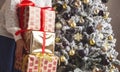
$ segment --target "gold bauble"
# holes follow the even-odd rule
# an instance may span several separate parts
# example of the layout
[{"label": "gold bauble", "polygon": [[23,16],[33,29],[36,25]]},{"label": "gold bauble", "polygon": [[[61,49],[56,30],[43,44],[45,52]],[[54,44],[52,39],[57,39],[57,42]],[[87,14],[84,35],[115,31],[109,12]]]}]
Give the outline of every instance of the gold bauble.
[{"label": "gold bauble", "polygon": [[62,28],[62,24],[59,22],[57,22],[56,25],[56,29],[61,29]]},{"label": "gold bauble", "polygon": [[74,51],[73,49],[69,51],[69,55],[71,56],[75,55],[75,49]]},{"label": "gold bauble", "polygon": [[88,4],[90,0],[84,0],[82,1],[86,4]]},{"label": "gold bauble", "polygon": [[65,56],[61,56],[60,59],[61,62],[65,62],[66,59]]},{"label": "gold bauble", "polygon": [[74,20],[70,19],[68,22],[70,26],[70,27],[75,28],[76,26],[76,24]]},{"label": "gold bauble", "polygon": [[109,60],[113,60],[113,55],[111,54],[109,58]]},{"label": "gold bauble", "polygon": [[104,47],[100,49],[104,52],[105,52],[109,49],[106,47]]},{"label": "gold bauble", "polygon": [[114,72],[114,69],[110,69],[110,72]]},{"label": "gold bauble", "polygon": [[64,10],[65,9],[67,9],[67,4],[65,2],[63,5]]},{"label": "gold bauble", "polygon": [[113,65],[110,67],[113,69],[117,68]]},{"label": "gold bauble", "polygon": [[107,19],[108,18],[110,13],[109,12],[105,12],[104,17],[104,19]]},{"label": "gold bauble", "polygon": [[80,2],[82,1],[77,1],[73,4],[77,7],[80,7],[82,3]]},{"label": "gold bauble", "polygon": [[109,37],[108,35],[108,40],[113,40],[113,36],[111,34]]},{"label": "gold bauble", "polygon": [[95,9],[94,12],[94,14],[98,14],[99,13],[99,9]]},{"label": "gold bauble", "polygon": [[115,66],[113,65],[111,65],[110,72],[114,72]]},{"label": "gold bauble", "polygon": [[95,45],[95,41],[96,40],[92,39],[88,42],[90,42],[90,45]]},{"label": "gold bauble", "polygon": [[56,43],[60,42],[60,38],[58,37],[56,37],[55,40]]},{"label": "gold bauble", "polygon": [[80,17],[80,18],[79,22],[82,23],[84,23],[86,21],[82,18],[84,17]]},{"label": "gold bauble", "polygon": [[94,66],[93,72],[101,72],[101,70],[99,68],[95,67]]},{"label": "gold bauble", "polygon": [[76,23],[74,22],[73,21],[70,25],[70,27],[75,28],[76,27]]}]

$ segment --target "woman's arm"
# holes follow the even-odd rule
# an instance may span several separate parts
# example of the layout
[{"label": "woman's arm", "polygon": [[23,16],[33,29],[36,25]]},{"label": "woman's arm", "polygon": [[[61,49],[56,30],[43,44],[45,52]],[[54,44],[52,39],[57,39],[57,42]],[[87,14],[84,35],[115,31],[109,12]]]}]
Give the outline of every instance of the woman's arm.
[{"label": "woman's arm", "polygon": [[15,36],[16,31],[20,30],[19,25],[17,14],[16,7],[17,9],[17,5],[19,2],[19,0],[6,0],[5,11],[5,24],[7,31],[13,35],[15,40],[16,41],[20,39],[21,39],[21,35],[20,34],[16,36],[16,34]]}]

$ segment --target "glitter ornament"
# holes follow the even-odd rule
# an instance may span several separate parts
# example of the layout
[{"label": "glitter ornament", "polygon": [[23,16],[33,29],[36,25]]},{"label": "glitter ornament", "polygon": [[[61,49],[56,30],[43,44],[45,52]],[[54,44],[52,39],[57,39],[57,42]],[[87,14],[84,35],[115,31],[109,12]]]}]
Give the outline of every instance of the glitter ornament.
[{"label": "glitter ornament", "polygon": [[110,13],[109,12],[105,12],[103,17],[105,18],[103,19],[107,19],[108,18]]},{"label": "glitter ornament", "polygon": [[89,41],[90,45],[95,45],[95,41],[96,40],[92,39]]},{"label": "glitter ornament", "polygon": [[61,29],[62,28],[62,24],[59,22],[57,22],[55,26],[56,29]]},{"label": "glitter ornament", "polygon": [[65,2],[63,5],[64,10],[65,9],[67,9],[67,4]]},{"label": "glitter ornament", "polygon": [[74,4],[76,7],[80,7],[81,5],[81,1],[77,0]]},{"label": "glitter ornament", "polygon": [[83,0],[84,3],[87,4],[91,1],[88,0]]},{"label": "glitter ornament", "polygon": [[75,28],[76,26],[76,24],[74,20],[70,19],[68,22],[70,26],[70,27]]},{"label": "glitter ornament", "polygon": [[80,41],[82,38],[82,34],[78,33],[77,32],[74,36],[74,39],[78,41]]},{"label": "glitter ornament", "polygon": [[61,62],[65,62],[66,59],[65,56],[61,56],[60,59]]},{"label": "glitter ornament", "polygon": [[106,47],[104,47],[100,49],[104,52],[105,52],[109,49]]},{"label": "glitter ornament", "polygon": [[108,40],[113,40],[113,36],[111,34],[109,37],[108,35]]},{"label": "glitter ornament", "polygon": [[89,34],[93,33],[95,30],[93,26],[90,26],[86,28],[86,32]]},{"label": "glitter ornament", "polygon": [[94,14],[98,14],[99,13],[99,9],[95,9],[94,12]]},{"label": "glitter ornament", "polygon": [[54,6],[53,7],[56,12],[57,10],[57,13],[64,11],[62,10],[64,9],[62,4],[59,3]]},{"label": "glitter ornament", "polygon": [[75,50],[71,49],[69,52],[70,57],[71,56],[75,55]]},{"label": "glitter ornament", "polygon": [[82,23],[84,23],[86,21],[82,18],[84,17],[80,17],[80,18],[79,22]]},{"label": "glitter ornament", "polygon": [[95,67],[94,66],[93,72],[102,72],[99,68]]},{"label": "glitter ornament", "polygon": [[60,38],[58,37],[56,37],[55,40],[56,43],[60,42]]}]

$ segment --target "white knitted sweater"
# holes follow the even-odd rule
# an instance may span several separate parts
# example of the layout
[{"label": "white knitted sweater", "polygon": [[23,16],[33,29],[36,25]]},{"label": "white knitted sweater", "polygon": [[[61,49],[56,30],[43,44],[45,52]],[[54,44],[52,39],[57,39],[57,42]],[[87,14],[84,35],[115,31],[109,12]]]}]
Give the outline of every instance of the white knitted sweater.
[{"label": "white knitted sweater", "polygon": [[[19,27],[18,18],[16,12],[16,7],[17,9],[16,5],[20,3],[20,0],[6,0],[2,7],[0,11],[0,35],[5,36],[10,38],[15,39],[15,41],[22,38],[20,37],[22,36],[18,35],[16,37],[15,32],[21,29]],[[46,7],[51,6],[51,0],[30,0],[34,3],[35,3],[36,6],[41,7],[48,6]]]}]

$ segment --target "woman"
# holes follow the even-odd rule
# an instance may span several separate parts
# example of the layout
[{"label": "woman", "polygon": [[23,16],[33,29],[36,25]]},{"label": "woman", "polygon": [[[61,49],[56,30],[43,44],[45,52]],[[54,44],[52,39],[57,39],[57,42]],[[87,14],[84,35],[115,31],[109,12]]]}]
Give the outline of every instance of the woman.
[{"label": "woman", "polygon": [[[25,49],[25,45],[23,40],[22,39],[21,35],[17,35],[17,36],[15,35],[16,31],[20,30],[18,20],[16,11],[17,5],[18,4],[19,4],[21,0],[6,0],[2,7],[0,11],[0,72],[17,72],[15,71],[14,70],[14,62],[15,56],[17,60],[21,60],[22,58],[22,53],[24,47]],[[34,3],[35,3],[36,6],[41,7],[47,6],[47,7],[49,6],[50,8],[51,4],[51,0],[44,0],[44,3],[43,0],[30,0]]]},{"label": "woman", "polygon": [[21,37],[22,36],[18,35],[16,37],[15,32],[19,30],[20,30],[17,16],[16,13],[16,5],[21,1],[17,0],[6,0],[2,7],[0,11],[0,72],[15,72],[13,71],[14,67],[13,64],[14,66],[14,62],[15,48],[16,50],[16,58],[20,60],[22,56],[22,49],[26,47],[25,46],[24,42]]}]

